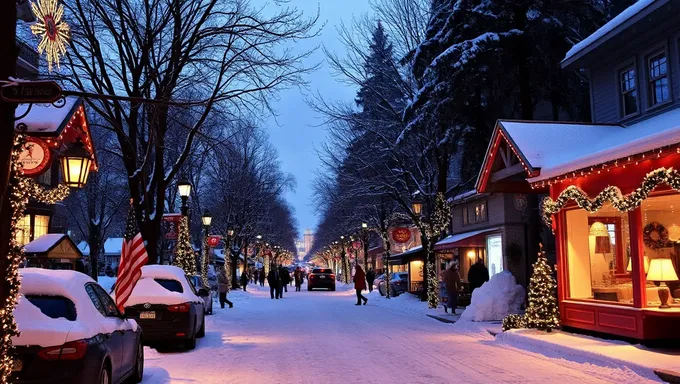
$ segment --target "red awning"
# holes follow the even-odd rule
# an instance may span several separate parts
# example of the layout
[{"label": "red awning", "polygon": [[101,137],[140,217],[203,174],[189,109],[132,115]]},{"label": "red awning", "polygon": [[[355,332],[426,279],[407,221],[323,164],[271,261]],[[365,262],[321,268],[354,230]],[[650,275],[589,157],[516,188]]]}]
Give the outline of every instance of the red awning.
[{"label": "red awning", "polygon": [[436,243],[434,249],[438,251],[450,250],[455,248],[464,247],[486,247],[486,235],[500,231],[500,226],[495,228],[490,228],[481,230],[465,232],[463,233],[451,235],[444,239]]}]

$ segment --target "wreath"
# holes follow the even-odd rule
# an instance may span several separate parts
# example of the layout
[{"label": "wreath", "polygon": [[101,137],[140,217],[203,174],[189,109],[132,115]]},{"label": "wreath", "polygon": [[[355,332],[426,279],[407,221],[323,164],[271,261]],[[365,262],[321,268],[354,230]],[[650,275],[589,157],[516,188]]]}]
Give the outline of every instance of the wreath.
[{"label": "wreath", "polygon": [[656,250],[665,247],[669,240],[668,235],[668,230],[661,224],[657,222],[651,222],[643,228],[643,239],[644,245],[653,250]]}]

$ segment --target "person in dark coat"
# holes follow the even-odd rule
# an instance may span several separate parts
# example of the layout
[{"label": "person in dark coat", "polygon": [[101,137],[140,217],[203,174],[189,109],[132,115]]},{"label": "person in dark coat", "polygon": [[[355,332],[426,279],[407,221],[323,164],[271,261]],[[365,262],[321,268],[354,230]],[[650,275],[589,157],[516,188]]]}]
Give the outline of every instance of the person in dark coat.
[{"label": "person in dark coat", "polygon": [[470,285],[470,289],[471,293],[477,288],[481,287],[484,283],[489,280],[489,272],[482,259],[478,259],[476,263],[470,267],[468,274],[468,280]]},{"label": "person in dark coat", "polygon": [[261,287],[264,287],[265,277],[264,268],[261,268],[259,274],[259,282]]},{"label": "person in dark coat", "polygon": [[279,273],[281,277],[281,284],[286,293],[287,291],[287,286],[291,280],[290,275],[287,269],[280,265],[279,268]]},{"label": "person in dark coat", "polygon": [[454,314],[457,307],[458,294],[461,284],[461,282],[456,262],[451,264],[448,269],[443,273],[443,277],[446,289],[448,300],[444,308],[447,313],[447,308],[451,308]]},{"label": "person in dark coat", "polygon": [[254,269],[252,282],[255,284],[257,284],[259,280],[259,275],[258,277],[259,271],[259,269]]},{"label": "person in dark coat", "polygon": [[296,291],[301,291],[302,279],[302,272],[300,268],[298,267],[295,269],[294,276]]},{"label": "person in dark coat", "polygon": [[270,293],[271,299],[279,299],[280,293],[280,279],[279,270],[273,266],[270,270],[267,276],[267,281],[269,285],[270,289]]},{"label": "person in dark coat", "polygon": [[375,276],[376,278],[375,271],[371,269],[366,272],[366,279],[368,284],[368,288],[369,292],[372,292],[372,290],[375,278]]},{"label": "person in dark coat", "polygon": [[241,275],[241,279],[240,277],[242,288],[243,286],[243,291],[246,291],[246,288],[249,281],[249,277],[247,272],[245,269]]},{"label": "person in dark coat", "polygon": [[219,272],[217,276],[218,284],[219,299],[221,308],[224,308],[226,302],[229,306],[229,308],[233,308],[233,303],[227,299],[227,294],[229,290],[229,278],[227,275],[225,268],[219,268]]},{"label": "person in dark coat", "polygon": [[368,299],[362,295],[361,291],[366,289],[366,275],[360,265],[357,265],[355,274],[353,279],[357,297],[357,303],[354,305],[361,305],[361,301],[363,300],[363,305],[366,305]]}]

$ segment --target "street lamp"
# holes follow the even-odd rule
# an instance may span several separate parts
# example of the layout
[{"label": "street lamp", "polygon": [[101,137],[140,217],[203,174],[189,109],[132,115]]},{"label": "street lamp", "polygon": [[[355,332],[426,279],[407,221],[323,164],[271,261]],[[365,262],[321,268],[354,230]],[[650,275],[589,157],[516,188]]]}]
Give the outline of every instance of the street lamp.
[{"label": "street lamp", "polygon": [[418,193],[414,195],[414,196],[411,204],[413,213],[417,216],[420,217],[422,213],[422,209],[423,205],[421,197],[419,193]]},{"label": "street lamp", "polygon": [[209,210],[205,210],[203,215],[201,219],[202,219],[203,226],[207,228],[210,227],[212,221],[212,217]]},{"label": "street lamp", "polygon": [[183,216],[188,216],[188,209],[187,202],[191,192],[192,187],[189,181],[184,178],[177,183],[178,192],[181,198],[182,202],[181,212]]},{"label": "street lamp", "polygon": [[209,255],[209,247],[208,243],[209,229],[212,221],[212,217],[209,211],[205,210],[201,218],[205,233],[204,238],[204,253],[202,261],[202,271],[201,275],[203,282],[206,287],[209,287],[208,275]]},{"label": "street lamp", "polygon": [[[364,259],[365,272],[369,272],[368,265],[368,245],[369,247],[368,240],[369,242],[368,233],[368,225],[365,221],[361,224],[362,230],[362,243],[363,247]],[[373,270],[375,269],[375,265],[373,265]]]},{"label": "street lamp", "polygon": [[92,161],[90,153],[86,149],[81,140],[77,140],[72,146],[62,152],[59,156],[61,160],[64,183],[69,187],[74,188],[82,188],[86,184]]}]

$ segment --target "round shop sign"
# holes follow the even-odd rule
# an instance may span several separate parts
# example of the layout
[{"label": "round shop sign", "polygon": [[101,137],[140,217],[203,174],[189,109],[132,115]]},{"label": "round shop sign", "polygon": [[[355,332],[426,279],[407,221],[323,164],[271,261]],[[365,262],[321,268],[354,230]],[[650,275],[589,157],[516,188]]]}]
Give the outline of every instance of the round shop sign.
[{"label": "round shop sign", "polygon": [[208,237],[208,245],[211,247],[216,247],[219,245],[221,238],[220,236],[216,235],[212,235]]},{"label": "round shop sign", "polygon": [[411,238],[411,232],[408,228],[400,227],[399,228],[395,228],[392,233],[392,237],[395,242],[400,243],[404,243],[408,242]]},{"label": "round shop sign", "polygon": [[23,163],[23,172],[24,176],[33,177],[41,174],[47,170],[51,162],[51,153],[49,148],[43,140],[35,137],[28,137],[23,150],[19,157],[19,161]]}]

